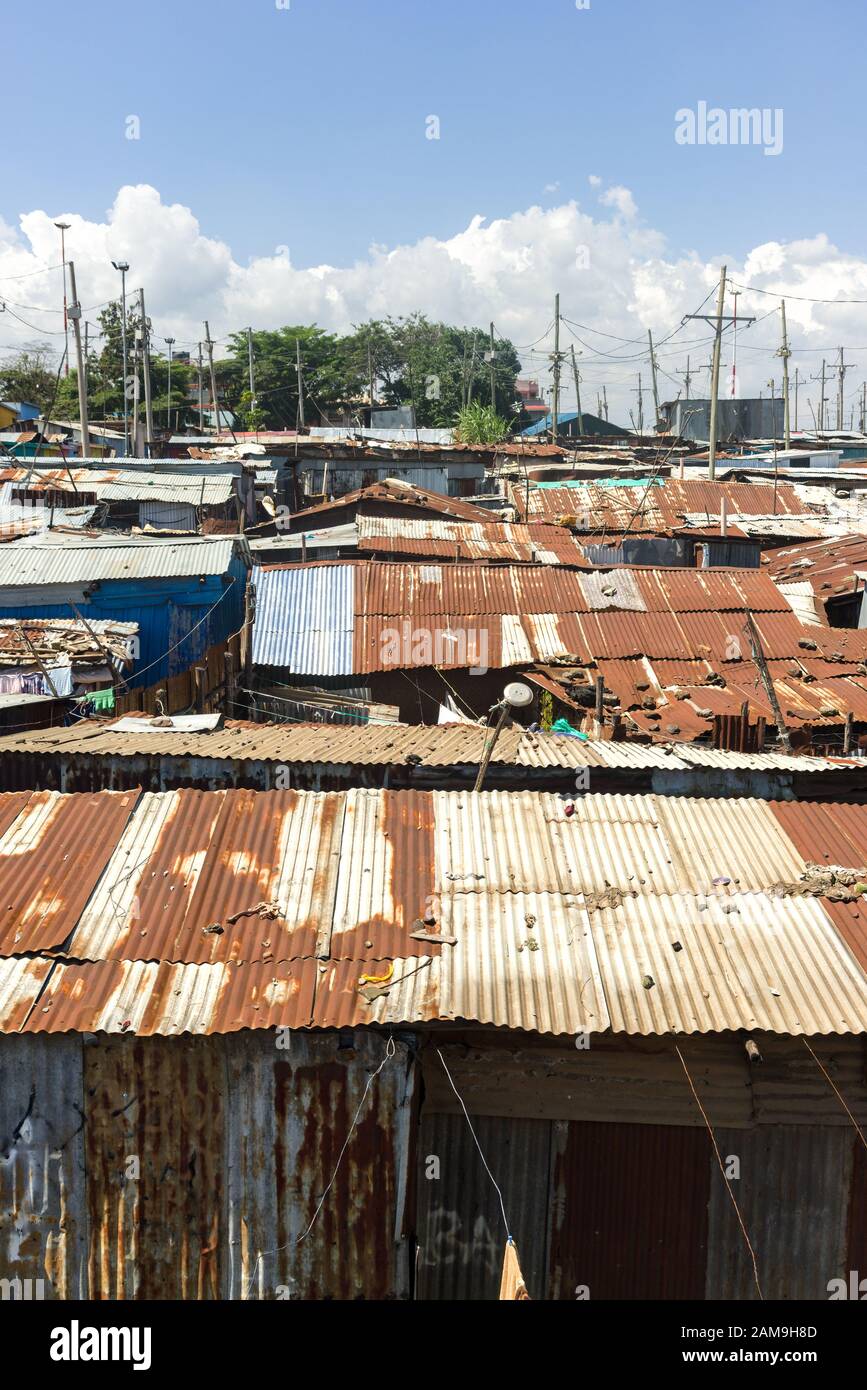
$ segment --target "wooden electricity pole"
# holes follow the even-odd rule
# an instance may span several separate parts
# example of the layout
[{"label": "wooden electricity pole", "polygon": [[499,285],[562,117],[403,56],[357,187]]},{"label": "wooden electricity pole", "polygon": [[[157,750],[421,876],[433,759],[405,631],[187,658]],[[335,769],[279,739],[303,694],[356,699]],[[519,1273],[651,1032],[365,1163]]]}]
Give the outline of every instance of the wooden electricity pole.
[{"label": "wooden electricity pole", "polygon": [[651,369],[652,373],[652,385],[654,405],[654,431],[658,431],[659,427],[659,408],[657,378],[657,364],[653,349],[652,334],[650,329],[648,329],[648,337]]},{"label": "wooden electricity pole", "polygon": [[142,363],[144,380],[146,436],[146,449],[148,457],[153,455],[153,416],[149,345],[150,338],[149,327],[146,315],[144,292],[142,287],[140,294],[141,327],[143,346],[143,359]]},{"label": "wooden electricity pole", "polygon": [[555,295],[554,322],[554,348],[552,365],[553,373],[551,436],[552,442],[556,442],[558,426],[560,381],[560,361],[559,338],[560,316],[560,298],[559,293]]},{"label": "wooden electricity pole", "polygon": [[495,336],[494,323],[490,322],[490,344],[489,348],[490,368],[490,382],[491,404],[492,411],[496,412],[496,382],[495,359]]},{"label": "wooden electricity pole", "polygon": [[708,463],[708,478],[713,480],[715,476],[716,448],[718,417],[718,395],[722,329],[725,289],[726,268],[724,265],[721,269],[717,308],[712,367]]},{"label": "wooden electricity pole", "polygon": [[216,413],[216,431],[218,437],[221,431],[220,412],[217,395],[216,382],[213,361],[213,344],[210,334],[208,321],[204,321],[206,350],[208,355],[210,386],[213,407]]},{"label": "wooden electricity pole", "polygon": [[782,358],[784,414],[784,448],[789,451],[791,442],[790,429],[789,383],[788,368],[788,360],[791,354],[788,345],[786,322],[786,315],[785,300],[781,300],[782,329],[782,345],[777,354]]},{"label": "wooden electricity pole", "polygon": [[296,337],[296,370],[298,402],[298,426],[303,429],[305,425],[304,400],[302,370],[300,348],[300,342]]},{"label": "wooden electricity pole", "polygon": [[580,393],[580,375],[577,364],[574,346],[574,343],[571,347],[571,356],[576,395],[577,415],[577,429],[579,437],[583,435],[583,418]]}]

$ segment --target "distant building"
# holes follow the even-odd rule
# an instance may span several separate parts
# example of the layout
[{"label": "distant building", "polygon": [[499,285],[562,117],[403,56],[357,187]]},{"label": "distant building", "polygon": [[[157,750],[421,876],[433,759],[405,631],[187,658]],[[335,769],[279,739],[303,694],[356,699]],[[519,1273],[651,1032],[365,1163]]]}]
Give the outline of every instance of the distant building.
[{"label": "distant building", "polygon": [[538,380],[527,378],[518,378],[515,383],[515,390],[521,405],[521,415],[523,423],[534,423],[541,417],[547,415],[548,407],[540,392]]},{"label": "distant building", "polygon": [[[782,398],[749,398],[738,400],[718,400],[717,439],[721,442],[735,442],[747,439],[765,439],[782,438],[784,429],[784,406]],[[665,429],[677,436],[702,442],[709,441],[711,400],[707,399],[678,400],[661,403],[660,416]]]},{"label": "distant building", "polygon": [[[575,437],[598,436],[624,438],[630,433],[628,429],[612,423],[588,412],[582,412],[580,425],[577,411],[564,411],[558,413],[557,426],[558,437]],[[546,408],[545,416],[522,431],[522,435],[531,437],[543,434],[551,429],[551,417]]]}]

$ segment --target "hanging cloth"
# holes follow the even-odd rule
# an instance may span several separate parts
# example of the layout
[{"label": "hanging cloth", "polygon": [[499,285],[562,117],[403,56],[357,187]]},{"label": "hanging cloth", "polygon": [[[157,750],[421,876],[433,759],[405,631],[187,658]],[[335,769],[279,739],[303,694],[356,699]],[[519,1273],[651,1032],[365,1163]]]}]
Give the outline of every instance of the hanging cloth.
[{"label": "hanging cloth", "polygon": [[499,1300],[531,1300],[528,1292],[520,1269],[517,1248],[513,1240],[508,1239],[505,1250]]}]

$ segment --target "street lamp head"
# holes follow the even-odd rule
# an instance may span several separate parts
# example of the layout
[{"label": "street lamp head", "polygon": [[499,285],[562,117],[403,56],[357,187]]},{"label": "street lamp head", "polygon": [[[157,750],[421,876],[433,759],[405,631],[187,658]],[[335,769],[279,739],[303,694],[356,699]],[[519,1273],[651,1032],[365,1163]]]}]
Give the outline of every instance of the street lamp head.
[{"label": "street lamp head", "polygon": [[56,222],[54,224],[56,228],[62,231],[68,230],[71,224],[63,222]]},{"label": "street lamp head", "polygon": [[129,271],[129,262],[125,261],[118,261],[112,260],[112,264],[115,269],[124,272]]},{"label": "street lamp head", "polygon": [[164,340],[168,346],[172,346],[176,340],[174,337],[166,337]]}]

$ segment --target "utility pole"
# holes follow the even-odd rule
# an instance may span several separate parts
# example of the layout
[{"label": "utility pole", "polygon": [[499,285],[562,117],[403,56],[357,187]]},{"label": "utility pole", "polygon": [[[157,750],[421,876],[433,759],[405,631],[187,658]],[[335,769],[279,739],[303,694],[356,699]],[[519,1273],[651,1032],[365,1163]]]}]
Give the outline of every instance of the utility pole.
[{"label": "utility pole", "polygon": [[840,347],[839,351],[837,397],[837,430],[842,431],[844,424],[844,380],[845,374],[854,364],[844,364],[844,348]]},{"label": "utility pole", "polygon": [[[718,411],[718,396],[722,331],[724,322],[735,322],[734,316],[725,316],[723,312],[725,291],[726,266],[721,267],[717,307],[715,315],[693,314],[687,315],[685,319],[700,319],[714,326],[715,332],[713,355],[710,363],[711,381],[710,418],[708,464],[708,479],[715,479],[715,473]],[[746,325],[752,324],[756,319],[752,316],[742,318],[740,322]]]},{"label": "utility pole", "polygon": [[560,377],[560,361],[559,338],[560,316],[560,298],[558,292],[555,296],[554,321],[553,383],[551,430],[551,441],[556,443],[558,426]]},{"label": "utility pole", "polygon": [[796,365],[794,379],[794,428],[796,433],[798,433],[798,402],[799,376],[799,369]]},{"label": "utility pole", "polygon": [[125,455],[129,455],[130,446],[129,427],[129,405],[127,391],[128,361],[126,293],[125,280],[129,265],[127,261],[113,261],[112,266],[121,273],[122,282],[121,309],[122,353],[123,367],[124,436],[124,443]]},{"label": "utility pole", "polygon": [[578,436],[583,436],[583,418],[580,393],[580,374],[578,369],[574,345],[571,346],[571,356],[576,395]]},{"label": "utility pole", "polygon": [[726,267],[724,265],[721,270],[717,309],[717,313],[713,355],[711,389],[709,439],[708,466],[708,478],[713,480],[715,475],[719,373],[720,367],[721,343],[725,288]]},{"label": "utility pole", "polygon": [[639,435],[643,436],[643,397],[641,373],[639,371],[638,376],[637,396],[638,398],[638,431]]},{"label": "utility pole", "polygon": [[490,347],[489,351],[490,365],[490,379],[491,407],[494,412],[496,411],[496,385],[495,362],[495,336],[494,323],[490,322]]},{"label": "utility pole", "polygon": [[134,392],[133,399],[133,457],[143,457],[143,447],[142,443],[139,418],[140,400],[140,381],[139,364],[141,349],[140,326],[134,336],[133,359]]},{"label": "utility pole", "polygon": [[860,429],[863,434],[867,425],[867,382],[862,383],[861,399],[860,422]]},{"label": "utility pole", "polygon": [[370,424],[372,429],[372,414],[374,407],[374,376],[371,343],[368,338],[367,349],[367,361],[368,367],[369,389],[370,415],[371,413]]},{"label": "utility pole", "polygon": [[213,344],[210,334],[208,321],[204,321],[206,350],[208,355],[210,386],[213,406],[216,413],[216,432],[219,437],[221,429],[220,413],[213,361]]},{"label": "utility pole", "polygon": [[250,397],[250,409],[251,413],[255,421],[255,411],[256,407],[254,373],[253,348],[252,326],[248,326],[247,331],[248,359],[249,387]]},{"label": "utility pole", "polygon": [[202,351],[202,344],[199,340],[198,345],[197,363],[198,369],[198,409],[200,420],[200,432],[204,434],[203,393],[203,374]]},{"label": "utility pole", "polygon": [[659,428],[659,407],[657,381],[657,364],[653,349],[652,334],[650,329],[648,329],[648,337],[651,369],[652,375],[652,383],[654,406],[654,431],[657,432]]},{"label": "utility pole", "polygon": [[[788,360],[791,354],[788,345],[787,333],[785,300],[781,300],[782,329],[782,344],[777,354],[782,358],[784,414],[784,448],[789,451],[791,442],[790,431],[790,417],[789,394]],[[774,425],[774,432],[776,435],[776,429]]]},{"label": "utility pole", "polygon": [[690,369],[690,358],[688,354],[687,360],[687,364],[685,372],[679,368],[676,374],[684,376],[685,380],[684,390],[685,394],[685,400],[689,402],[690,396],[690,387],[692,376]]},{"label": "utility pole", "polygon": [[142,287],[140,295],[141,329],[143,337],[143,365],[145,400],[146,436],[147,456],[153,456],[153,420],[150,363],[149,343],[150,337],[148,321],[146,316],[144,292]]},{"label": "utility pole", "polygon": [[604,417],[607,423],[609,420],[609,414],[607,398],[607,387],[603,384],[603,395]]},{"label": "utility pole", "polygon": [[175,339],[172,337],[166,337],[165,341],[168,346],[168,366],[167,389],[167,427],[170,435],[171,433],[171,373],[173,346]]},{"label": "utility pole", "polygon": [[810,379],[821,382],[821,392],[818,406],[817,429],[817,433],[823,433],[825,425],[825,395],[826,363],[823,358],[820,374],[815,375]]},{"label": "utility pole", "polygon": [[304,401],[302,370],[300,348],[300,340],[296,339],[296,367],[298,402],[298,424],[302,430],[305,426]]},{"label": "utility pole", "polygon": [[75,340],[77,363],[77,377],[81,434],[81,457],[89,457],[89,426],[87,404],[86,361],[82,354],[81,332],[80,331],[81,307],[78,301],[75,276],[74,263],[70,260],[68,264],[72,302],[68,308],[68,317],[72,320]]}]

